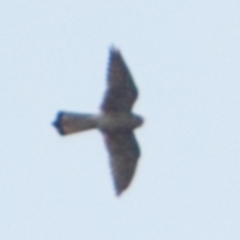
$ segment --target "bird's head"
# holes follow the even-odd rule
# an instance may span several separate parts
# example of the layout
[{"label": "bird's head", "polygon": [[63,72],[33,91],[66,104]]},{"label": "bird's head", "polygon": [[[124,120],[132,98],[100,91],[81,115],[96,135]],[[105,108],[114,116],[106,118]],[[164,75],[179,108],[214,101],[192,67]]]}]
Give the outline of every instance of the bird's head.
[{"label": "bird's head", "polygon": [[143,124],[144,120],[141,116],[137,115],[134,115],[135,125],[137,127],[139,127]]}]

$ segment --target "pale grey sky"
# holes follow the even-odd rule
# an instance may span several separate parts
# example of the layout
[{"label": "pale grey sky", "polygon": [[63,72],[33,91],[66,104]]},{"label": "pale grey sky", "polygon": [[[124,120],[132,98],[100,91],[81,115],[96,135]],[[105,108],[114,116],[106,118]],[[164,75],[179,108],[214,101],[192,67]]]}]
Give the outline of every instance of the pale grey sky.
[{"label": "pale grey sky", "polygon": [[[240,2],[215,0],[187,1],[170,0],[164,1],[125,1],[83,1],[79,0],[59,1],[17,1],[0,1],[0,78],[1,84],[0,93],[1,125],[0,148],[1,155],[0,168],[0,239],[8,240],[75,240],[80,239],[95,240],[214,240],[240,240],[240,38]],[[145,125],[136,131],[142,152],[136,176],[129,189],[119,198],[115,196],[108,164],[108,156],[101,136],[96,130],[63,138],[59,136],[51,124],[59,110],[86,112],[97,112],[106,86],[106,75],[109,47],[113,44],[120,49],[134,77],[140,93],[134,111],[145,117]]]}]

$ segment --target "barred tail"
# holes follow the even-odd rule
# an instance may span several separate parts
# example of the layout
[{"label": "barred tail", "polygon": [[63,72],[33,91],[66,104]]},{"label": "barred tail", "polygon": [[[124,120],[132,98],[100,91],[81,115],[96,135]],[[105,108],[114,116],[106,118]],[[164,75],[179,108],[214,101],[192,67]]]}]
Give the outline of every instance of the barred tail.
[{"label": "barred tail", "polygon": [[81,114],[65,112],[59,112],[55,121],[53,124],[61,135],[65,135],[75,133],[86,130],[94,128],[97,126],[96,119],[94,116],[95,115],[87,114]]}]

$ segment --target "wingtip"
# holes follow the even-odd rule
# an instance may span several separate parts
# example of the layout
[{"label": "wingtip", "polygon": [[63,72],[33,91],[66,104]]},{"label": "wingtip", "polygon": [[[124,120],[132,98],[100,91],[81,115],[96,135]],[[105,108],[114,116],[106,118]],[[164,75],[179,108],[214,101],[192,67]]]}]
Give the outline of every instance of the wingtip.
[{"label": "wingtip", "polygon": [[129,187],[127,186],[123,188],[118,187],[120,186],[115,186],[115,193],[117,197],[119,197],[124,193],[122,192],[126,192],[124,191]]},{"label": "wingtip", "polygon": [[116,192],[116,197],[120,197],[122,192],[120,192],[116,191],[115,194]]},{"label": "wingtip", "polygon": [[120,50],[114,45],[112,44],[110,47],[110,52],[111,54],[115,53],[116,54],[120,54]]}]

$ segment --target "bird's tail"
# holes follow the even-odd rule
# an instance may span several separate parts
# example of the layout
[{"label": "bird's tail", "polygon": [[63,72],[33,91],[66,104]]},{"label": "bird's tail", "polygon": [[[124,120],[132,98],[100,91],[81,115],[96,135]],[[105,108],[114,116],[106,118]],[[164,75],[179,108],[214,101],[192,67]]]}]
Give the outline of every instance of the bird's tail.
[{"label": "bird's tail", "polygon": [[97,124],[96,117],[95,119],[94,115],[88,114],[81,114],[65,112],[59,112],[55,121],[53,124],[57,129],[60,134],[65,135],[75,133],[86,130],[94,128],[96,128]]}]

